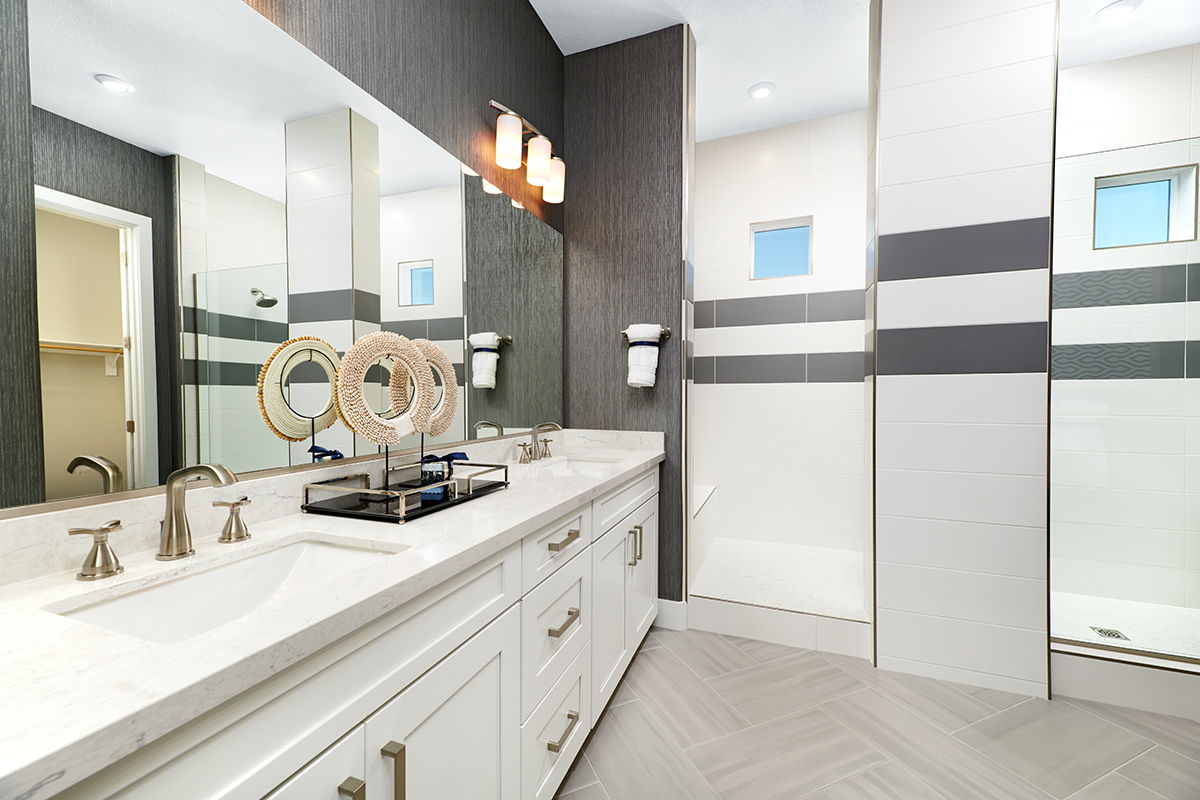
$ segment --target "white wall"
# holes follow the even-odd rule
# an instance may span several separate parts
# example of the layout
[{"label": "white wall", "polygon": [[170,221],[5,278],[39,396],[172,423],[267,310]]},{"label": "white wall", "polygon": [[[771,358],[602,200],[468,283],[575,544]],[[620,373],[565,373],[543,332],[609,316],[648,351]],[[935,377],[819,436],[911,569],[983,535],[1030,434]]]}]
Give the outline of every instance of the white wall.
[{"label": "white wall", "polygon": [[[696,144],[696,227],[695,298],[697,311],[715,303],[718,326],[722,299],[807,295],[809,299],[829,293],[858,293],[852,300],[859,318],[820,322],[704,327],[702,319],[693,330],[695,361],[716,359],[719,381],[720,357],[863,352],[864,237],[866,166],[866,112],[857,112]],[[695,484],[717,487],[692,523],[688,575],[693,581],[715,536],[857,550],[863,546],[863,389],[860,354],[858,380],[808,383],[802,373],[785,382],[706,382],[698,376],[692,390]],[[750,224],[812,215],[813,268],[809,276],[751,281],[750,276]]]}]

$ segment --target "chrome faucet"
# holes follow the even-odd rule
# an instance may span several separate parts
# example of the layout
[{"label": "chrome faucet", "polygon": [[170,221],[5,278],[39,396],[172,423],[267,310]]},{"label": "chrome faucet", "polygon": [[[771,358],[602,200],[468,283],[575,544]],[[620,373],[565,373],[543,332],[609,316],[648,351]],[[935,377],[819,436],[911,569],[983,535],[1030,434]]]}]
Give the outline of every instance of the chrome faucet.
[{"label": "chrome faucet", "polygon": [[124,487],[122,474],[119,466],[109,459],[102,456],[88,455],[82,455],[74,458],[67,468],[67,472],[73,474],[79,466],[89,468],[100,474],[102,481],[102,492],[105,494],[122,491]]},{"label": "chrome faucet", "polygon": [[542,458],[549,458],[551,455],[549,448],[550,439],[545,439],[541,440],[541,446],[539,446],[538,434],[545,432],[558,431],[564,430],[560,424],[553,422],[546,422],[533,427],[531,431],[531,438],[530,447],[531,453],[530,460],[538,460]]},{"label": "chrome faucet", "polygon": [[497,423],[486,420],[479,420],[473,426],[478,438],[480,438],[479,434],[480,428],[488,427],[495,428],[497,436],[503,436],[504,432],[502,426]]},{"label": "chrome faucet", "polygon": [[171,473],[166,482],[166,505],[165,518],[162,523],[159,551],[156,556],[157,560],[165,561],[181,559],[193,554],[191,534],[186,513],[185,494],[187,483],[194,479],[207,478],[221,485],[229,485],[237,482],[237,476],[223,465],[201,464],[184,468]]}]

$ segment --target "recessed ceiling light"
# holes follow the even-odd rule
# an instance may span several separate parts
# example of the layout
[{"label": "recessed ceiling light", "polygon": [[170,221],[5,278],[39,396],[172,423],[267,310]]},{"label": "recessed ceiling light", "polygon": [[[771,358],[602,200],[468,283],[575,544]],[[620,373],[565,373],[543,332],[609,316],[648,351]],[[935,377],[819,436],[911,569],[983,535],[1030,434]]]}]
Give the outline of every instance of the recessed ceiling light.
[{"label": "recessed ceiling light", "polygon": [[94,77],[103,87],[115,93],[132,93],[136,90],[131,84],[114,76],[103,74],[99,74]]},{"label": "recessed ceiling light", "polygon": [[768,82],[761,82],[751,86],[747,93],[749,97],[756,100],[760,100],[765,98],[772,94],[776,88],[775,84]]},{"label": "recessed ceiling light", "polygon": [[1139,8],[1143,0],[1119,0],[1103,7],[1093,16],[1093,23],[1103,25],[1114,24],[1125,20]]}]

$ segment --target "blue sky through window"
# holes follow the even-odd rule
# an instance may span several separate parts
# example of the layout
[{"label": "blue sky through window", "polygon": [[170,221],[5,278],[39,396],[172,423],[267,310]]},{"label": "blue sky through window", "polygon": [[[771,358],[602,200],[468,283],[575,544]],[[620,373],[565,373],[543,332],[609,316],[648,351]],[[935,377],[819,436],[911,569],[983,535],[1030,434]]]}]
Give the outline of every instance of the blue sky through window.
[{"label": "blue sky through window", "polygon": [[806,275],[809,273],[810,226],[805,226],[754,232],[754,256],[753,279]]},{"label": "blue sky through window", "polygon": [[1169,238],[1170,180],[1159,180],[1150,182],[1098,188],[1095,197],[1096,210],[1095,217],[1094,248],[1101,248],[1167,242]]},{"label": "blue sky through window", "polygon": [[433,304],[433,284],[432,267],[425,267],[410,270],[411,304],[415,306]]}]

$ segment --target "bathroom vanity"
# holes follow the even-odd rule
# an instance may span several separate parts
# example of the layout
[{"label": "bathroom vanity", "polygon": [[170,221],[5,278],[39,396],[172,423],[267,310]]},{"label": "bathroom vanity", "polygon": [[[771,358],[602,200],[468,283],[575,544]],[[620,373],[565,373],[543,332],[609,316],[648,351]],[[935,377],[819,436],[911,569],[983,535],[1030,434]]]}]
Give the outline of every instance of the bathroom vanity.
[{"label": "bathroom vanity", "polygon": [[[250,542],[217,546],[216,531],[197,531],[197,555],[185,564],[155,562],[149,552],[121,556],[127,572],[111,580],[85,585],[62,573],[0,589],[0,643],[0,681],[0,798],[339,798],[494,798],[551,799],[657,615],[658,464],[664,459],[660,434],[633,434],[619,446],[594,444],[570,431],[562,433],[568,455],[510,468],[511,487],[492,496],[402,525],[294,513],[254,525]],[[203,605],[203,591],[216,592],[216,606],[227,606],[290,546],[295,564],[271,567],[274,595],[243,614],[236,608],[209,630],[208,612],[182,607],[174,634],[106,608],[120,602],[153,608],[139,599],[169,588],[184,605]],[[215,489],[196,489],[190,502],[206,505]],[[217,587],[184,591],[198,577]],[[510,439],[473,447],[512,448]],[[237,488],[253,496],[253,480]]]}]

